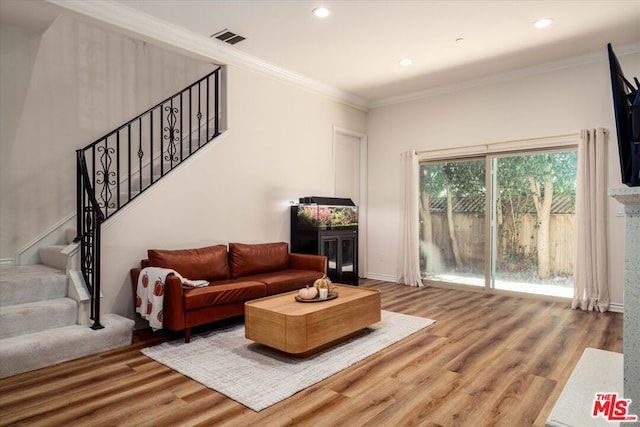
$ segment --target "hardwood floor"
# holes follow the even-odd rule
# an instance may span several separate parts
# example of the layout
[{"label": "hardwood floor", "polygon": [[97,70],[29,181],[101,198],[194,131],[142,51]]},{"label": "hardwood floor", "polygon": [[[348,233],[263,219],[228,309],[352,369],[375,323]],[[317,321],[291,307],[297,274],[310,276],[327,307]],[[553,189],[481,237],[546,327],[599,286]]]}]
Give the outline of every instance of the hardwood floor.
[{"label": "hardwood floor", "polygon": [[413,288],[381,281],[363,280],[360,285],[382,290],[382,309],[436,319],[436,324],[380,352],[366,360],[271,407],[257,413],[171,370],[141,354],[139,349],[181,336],[170,332],[137,331],[132,346],[0,380],[0,425],[103,426],[224,425],[235,426],[258,425],[263,426],[300,425],[327,426],[482,426],[487,425],[516,426],[542,426],[585,347],[622,352],[622,315],[617,313],[587,313],[569,309],[568,304],[436,288]]}]

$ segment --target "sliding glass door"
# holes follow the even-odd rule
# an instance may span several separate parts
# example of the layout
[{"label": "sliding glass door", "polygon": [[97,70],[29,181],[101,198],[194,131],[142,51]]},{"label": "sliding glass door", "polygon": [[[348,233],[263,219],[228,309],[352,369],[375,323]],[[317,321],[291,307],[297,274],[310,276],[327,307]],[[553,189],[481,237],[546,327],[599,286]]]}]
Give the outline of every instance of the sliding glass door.
[{"label": "sliding glass door", "polygon": [[572,297],[573,283],[573,254],[577,156],[575,151],[502,156],[491,159],[493,173],[492,198],[492,210],[495,214],[492,224],[491,249],[491,284],[493,288],[514,291],[557,296]]},{"label": "sliding glass door", "polygon": [[484,286],[485,278],[485,199],[486,195],[485,158],[438,162],[422,163],[420,173],[420,237],[421,267],[424,279],[478,286]]},{"label": "sliding glass door", "polygon": [[427,280],[538,294],[571,297],[573,285],[573,248],[577,154],[575,150],[492,155],[468,159],[423,162],[420,169],[420,257],[423,278]]}]

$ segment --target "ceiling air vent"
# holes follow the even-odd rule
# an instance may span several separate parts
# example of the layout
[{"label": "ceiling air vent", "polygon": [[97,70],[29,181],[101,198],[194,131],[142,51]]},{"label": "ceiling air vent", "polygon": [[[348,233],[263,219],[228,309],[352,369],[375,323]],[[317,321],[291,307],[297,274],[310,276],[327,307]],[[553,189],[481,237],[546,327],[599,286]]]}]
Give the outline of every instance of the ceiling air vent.
[{"label": "ceiling air vent", "polygon": [[226,43],[233,45],[246,39],[244,37],[239,35],[232,32],[227,29],[222,30],[212,35],[209,37],[218,39]]}]

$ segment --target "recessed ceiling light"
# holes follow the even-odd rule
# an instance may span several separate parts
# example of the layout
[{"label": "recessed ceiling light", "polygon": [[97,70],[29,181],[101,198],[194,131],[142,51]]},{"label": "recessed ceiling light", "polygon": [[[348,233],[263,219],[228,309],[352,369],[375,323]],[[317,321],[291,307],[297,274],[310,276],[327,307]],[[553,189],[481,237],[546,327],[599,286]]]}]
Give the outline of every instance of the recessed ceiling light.
[{"label": "recessed ceiling light", "polygon": [[533,24],[535,28],[544,28],[549,26],[553,23],[553,19],[549,18],[543,18],[534,22],[534,24]]},{"label": "recessed ceiling light", "polygon": [[402,66],[410,66],[412,64],[412,60],[408,58],[404,58],[400,60],[399,63]]},{"label": "recessed ceiling light", "polygon": [[463,37],[459,37],[455,39],[455,42],[463,42],[465,39]]},{"label": "recessed ceiling light", "polygon": [[330,11],[328,8],[324,7],[320,7],[313,9],[312,14],[313,12],[313,15],[320,18],[324,18],[329,16],[330,15]]}]

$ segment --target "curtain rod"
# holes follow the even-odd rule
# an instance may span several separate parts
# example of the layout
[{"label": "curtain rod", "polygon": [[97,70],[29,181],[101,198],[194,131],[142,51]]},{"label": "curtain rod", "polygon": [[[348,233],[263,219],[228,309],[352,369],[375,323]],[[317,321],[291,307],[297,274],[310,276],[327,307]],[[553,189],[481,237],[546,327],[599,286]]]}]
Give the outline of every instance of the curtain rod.
[{"label": "curtain rod", "polygon": [[537,141],[543,141],[557,139],[561,139],[579,137],[581,133],[572,133],[568,134],[564,134],[544,137],[522,139],[482,144],[464,146],[447,148],[428,150],[416,150],[416,155],[431,153],[462,150],[465,149],[470,149],[483,147],[488,148],[494,146],[502,145],[507,144],[512,144]]}]

